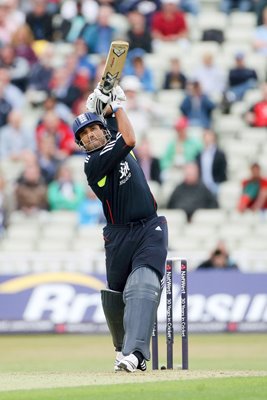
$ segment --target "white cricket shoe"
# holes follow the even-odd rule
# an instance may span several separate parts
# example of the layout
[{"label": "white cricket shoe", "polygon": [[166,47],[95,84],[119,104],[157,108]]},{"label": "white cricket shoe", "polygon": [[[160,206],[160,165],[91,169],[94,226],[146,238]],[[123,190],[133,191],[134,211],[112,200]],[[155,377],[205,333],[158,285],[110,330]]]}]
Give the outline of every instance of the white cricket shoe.
[{"label": "white cricket shoe", "polygon": [[127,372],[134,372],[137,370],[138,364],[139,363],[138,359],[134,354],[130,354],[130,355],[123,357],[123,359],[119,362],[118,367],[126,371]]},{"label": "white cricket shoe", "polygon": [[122,371],[123,369],[119,367],[119,364],[120,362],[124,357],[122,353],[122,352],[117,351],[115,360],[114,365],[114,371],[117,372]]},{"label": "white cricket shoe", "polygon": [[140,371],[145,371],[146,369],[146,362],[144,359],[140,364],[138,358],[133,354],[129,354],[131,355],[126,356],[123,358],[122,359],[118,365],[119,368],[124,370],[127,372],[134,372],[138,369],[142,370]]}]

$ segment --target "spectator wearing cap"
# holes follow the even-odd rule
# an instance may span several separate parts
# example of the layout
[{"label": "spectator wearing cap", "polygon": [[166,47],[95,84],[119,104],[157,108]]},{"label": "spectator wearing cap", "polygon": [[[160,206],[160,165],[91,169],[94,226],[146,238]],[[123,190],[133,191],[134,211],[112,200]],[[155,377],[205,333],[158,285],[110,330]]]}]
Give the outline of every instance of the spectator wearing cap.
[{"label": "spectator wearing cap", "polygon": [[250,169],[251,172],[249,177],[242,181],[242,193],[239,199],[237,207],[239,212],[244,212],[247,210],[259,211],[260,210],[267,210],[267,178],[263,176],[260,164],[256,162],[251,164]]},{"label": "spectator wearing cap", "polygon": [[127,32],[127,35],[129,43],[129,49],[131,50],[135,48],[140,48],[144,50],[149,54],[152,50],[152,39],[150,29],[149,29],[144,15],[136,9],[130,11],[127,16],[130,26]]},{"label": "spectator wearing cap", "polygon": [[164,79],[163,89],[180,89],[184,90],[186,86],[186,83],[187,79],[183,72],[181,72],[181,64],[179,59],[175,57],[174,57],[170,59],[170,64],[169,69],[166,73]]},{"label": "spectator wearing cap", "polygon": [[155,92],[155,85],[152,71],[145,65],[144,57],[146,53],[143,49],[137,48],[130,51],[128,57],[128,63],[125,68],[125,75],[131,75],[137,77],[141,83],[143,90],[150,92]]},{"label": "spectator wearing cap", "polygon": [[174,126],[176,133],[176,137],[168,143],[166,150],[161,159],[161,168],[164,170],[168,169],[172,167],[181,167],[186,163],[193,162],[196,158],[197,154],[201,151],[203,146],[201,140],[195,137],[190,137],[187,132],[188,126],[188,120],[183,116],[178,118]]},{"label": "spectator wearing cap", "polygon": [[161,0],[161,9],[153,14],[151,24],[152,36],[156,47],[158,41],[163,42],[178,42],[187,38],[188,30],[186,20],[183,12],[178,8],[179,0]]},{"label": "spectator wearing cap", "polygon": [[228,86],[224,96],[223,106],[226,111],[229,111],[232,104],[237,101],[241,101],[248,90],[253,89],[257,86],[258,79],[257,74],[255,70],[246,66],[245,57],[244,53],[238,52],[235,56],[235,66],[230,69],[228,76]]},{"label": "spectator wearing cap", "polygon": [[204,147],[201,152],[197,155],[196,160],[199,168],[201,180],[212,193],[217,196],[219,185],[227,180],[227,159],[225,154],[223,150],[219,147],[217,142],[217,138],[213,130],[208,129],[204,131],[203,138]]},{"label": "spectator wearing cap", "polygon": [[205,94],[203,93],[202,88],[199,82],[194,80],[193,80],[187,82],[187,92],[180,106],[181,113],[188,119],[190,126],[193,126],[205,128],[209,128],[211,124],[212,112],[216,106],[214,102]]}]

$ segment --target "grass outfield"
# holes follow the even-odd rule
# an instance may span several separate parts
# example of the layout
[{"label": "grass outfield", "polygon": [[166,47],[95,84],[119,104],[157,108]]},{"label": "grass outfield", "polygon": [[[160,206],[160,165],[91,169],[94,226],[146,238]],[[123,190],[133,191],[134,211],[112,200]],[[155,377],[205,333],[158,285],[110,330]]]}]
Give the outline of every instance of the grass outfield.
[{"label": "grass outfield", "polygon": [[[182,397],[184,399],[215,400],[254,400],[267,398],[267,340],[266,335],[226,334],[208,335],[191,335],[189,345],[189,371],[183,371],[179,370],[180,358],[180,339],[176,338],[174,364],[174,371],[151,371],[149,362],[149,370],[144,373],[138,372],[134,374],[120,373],[116,374],[112,372],[114,357],[110,336],[84,336],[80,335],[60,336],[0,336],[0,399],[51,400],[69,399],[73,400],[92,399],[138,399],[142,395],[142,400],[171,399]],[[166,349],[164,342],[164,337],[160,337],[160,365],[164,365]]]}]

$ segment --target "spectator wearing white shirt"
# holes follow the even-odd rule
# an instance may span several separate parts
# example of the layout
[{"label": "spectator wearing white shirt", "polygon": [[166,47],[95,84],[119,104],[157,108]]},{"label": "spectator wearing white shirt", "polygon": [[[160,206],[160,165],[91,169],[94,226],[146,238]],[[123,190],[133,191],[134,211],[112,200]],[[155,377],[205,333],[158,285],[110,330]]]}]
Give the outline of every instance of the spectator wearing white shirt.
[{"label": "spectator wearing white shirt", "polygon": [[222,69],[214,62],[214,57],[212,53],[208,52],[203,54],[201,64],[198,66],[193,74],[193,78],[200,83],[203,91],[203,93],[216,100],[221,97],[226,85],[226,75]]}]

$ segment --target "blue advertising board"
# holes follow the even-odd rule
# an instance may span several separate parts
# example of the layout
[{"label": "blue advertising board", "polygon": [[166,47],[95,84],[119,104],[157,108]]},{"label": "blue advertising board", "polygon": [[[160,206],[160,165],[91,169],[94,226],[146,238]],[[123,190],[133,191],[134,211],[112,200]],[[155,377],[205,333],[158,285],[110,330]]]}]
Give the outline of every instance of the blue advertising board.
[{"label": "blue advertising board", "polygon": [[[36,332],[55,332],[59,333],[72,332],[108,332],[101,304],[100,290],[105,287],[105,276],[98,274],[90,275],[78,272],[49,272],[21,275],[0,275],[0,333]],[[188,272],[188,308],[189,332],[219,332],[224,331],[267,332],[267,274],[247,274],[236,271],[231,272],[203,271]],[[174,322],[178,330],[181,317],[180,282],[179,274],[174,274],[173,298],[174,304]],[[164,290],[158,312],[159,330],[163,332],[166,328],[166,298]]]}]

